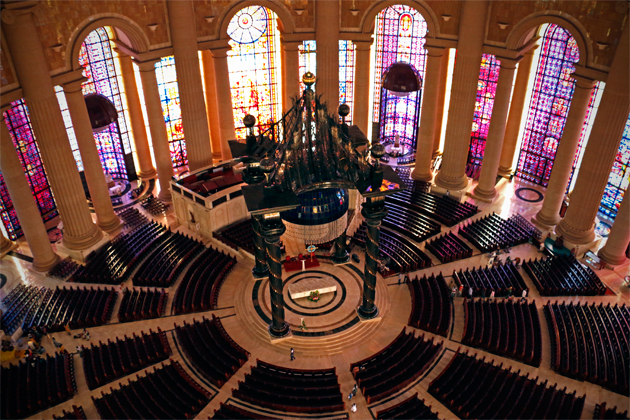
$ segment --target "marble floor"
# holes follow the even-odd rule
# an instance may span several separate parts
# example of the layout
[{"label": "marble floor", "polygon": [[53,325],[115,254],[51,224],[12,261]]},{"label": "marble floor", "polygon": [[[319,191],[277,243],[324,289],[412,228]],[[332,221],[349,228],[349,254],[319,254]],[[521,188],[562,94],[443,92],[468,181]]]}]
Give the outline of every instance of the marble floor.
[{"label": "marble floor", "polygon": [[[268,280],[254,280],[250,274],[254,263],[250,256],[230,249],[217,241],[204,239],[205,243],[235,256],[238,262],[222,286],[218,302],[218,310],[184,315],[173,315],[171,309],[173,298],[182,276],[170,289],[165,316],[157,319],[120,324],[116,316],[120,302],[118,298],[110,324],[90,329],[92,343],[159,328],[166,333],[173,352],[173,356],[196,381],[213,395],[209,404],[196,416],[201,419],[210,417],[222,402],[228,401],[249,409],[248,405],[233,398],[231,392],[250,370],[256,359],[283,366],[308,369],[336,367],[342,393],[347,395],[355,384],[349,369],[351,363],[372,355],[388,345],[404,329],[444,343],[444,350],[433,364],[417,381],[383,401],[368,405],[360,392],[352,401],[357,403],[358,412],[338,413],[330,418],[373,419],[377,412],[393,405],[416,393],[443,419],[458,418],[426,391],[430,383],[442,372],[458,349],[469,348],[460,343],[463,331],[464,317],[461,297],[455,300],[453,325],[447,338],[406,326],[411,309],[411,299],[407,285],[398,285],[397,278],[378,278],[375,303],[379,309],[379,319],[371,322],[357,322],[355,309],[361,302],[364,255],[356,249],[362,263],[334,266],[323,259],[320,266],[306,272],[282,272],[285,286],[304,277],[325,275],[333,277],[338,284],[337,292],[322,296],[322,300],[315,303],[304,298],[291,301],[285,289],[286,318],[295,334],[290,338],[272,343],[266,331],[265,316],[270,317]],[[578,396],[587,394],[582,419],[591,419],[595,405],[606,401],[608,407],[616,406],[623,411],[629,408],[630,399],[591,383],[575,380],[556,374],[550,367],[550,345],[547,327],[541,308],[548,300],[573,302],[630,304],[630,293],[622,278],[629,274],[630,263],[612,269],[598,270],[597,274],[613,293],[598,297],[541,297],[528,276],[521,272],[530,289],[529,300],[535,300],[542,324],[543,360],[540,369],[474,348],[469,351],[521,372],[567,389],[571,394],[575,389]],[[220,390],[206,382],[182,354],[175,338],[174,326],[213,315],[219,316],[230,337],[252,354],[249,360]],[[91,391],[87,388],[80,356],[74,355],[78,392],[73,399],[32,416],[31,418],[51,418],[74,405],[82,406],[88,418],[99,418],[92,400],[134,377],[135,373]],[[6,276],[6,284],[0,288],[0,299],[21,283],[53,287],[66,283],[32,271],[27,261],[14,255],[0,259],[0,272]],[[540,209],[541,203],[530,203],[517,198],[513,193],[520,184],[508,183],[502,187],[501,196],[492,203],[479,202],[480,213],[473,219],[495,212],[504,217],[519,213],[528,219]],[[447,277],[460,268],[485,266],[488,256],[475,251],[474,257],[446,264],[434,260],[434,267],[411,273],[410,277],[441,272]],[[76,353],[76,347],[88,343],[74,338],[72,334],[60,333],[53,334],[71,352]],[[535,258],[540,255],[535,247],[525,244],[513,248],[511,257]],[[147,216],[168,225],[174,230],[192,234],[179,225],[172,213],[158,218]],[[263,410],[267,415],[285,418],[309,417]],[[20,240],[16,252],[23,255],[30,255],[26,241]],[[48,351],[54,349],[51,339],[45,336],[42,343]],[[290,361],[289,353],[291,346],[295,349],[296,361]],[[299,328],[302,318],[308,328],[303,331]],[[456,231],[457,226],[449,228],[443,226],[442,231]],[[131,286],[130,279],[124,286]]]}]

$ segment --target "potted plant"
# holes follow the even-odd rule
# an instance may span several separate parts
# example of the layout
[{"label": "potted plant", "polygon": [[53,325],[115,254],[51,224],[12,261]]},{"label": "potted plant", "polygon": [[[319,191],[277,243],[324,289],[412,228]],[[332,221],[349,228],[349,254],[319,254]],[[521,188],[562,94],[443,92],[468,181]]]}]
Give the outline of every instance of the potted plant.
[{"label": "potted plant", "polygon": [[316,302],[319,300],[319,291],[317,290],[311,292],[309,297],[307,298],[311,301]]}]

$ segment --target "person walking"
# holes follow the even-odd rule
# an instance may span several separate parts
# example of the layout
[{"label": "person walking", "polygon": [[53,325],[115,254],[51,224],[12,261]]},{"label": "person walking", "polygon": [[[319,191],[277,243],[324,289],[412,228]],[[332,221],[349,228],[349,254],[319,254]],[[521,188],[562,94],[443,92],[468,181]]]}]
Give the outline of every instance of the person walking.
[{"label": "person walking", "polygon": [[490,299],[494,299],[495,295],[495,291],[493,290],[492,290],[490,295]]},{"label": "person walking", "polygon": [[403,279],[403,274],[404,273],[400,272],[398,274],[398,284],[401,284]]},{"label": "person walking", "polygon": [[290,354],[290,359],[291,361],[295,360],[294,351],[293,347],[292,349],[291,347]]},{"label": "person walking", "polygon": [[357,385],[355,384],[352,391],[352,395],[355,396],[356,396],[357,392]]},{"label": "person walking", "polygon": [[353,395],[352,391],[351,391],[348,396],[348,400],[351,400],[353,396]]},{"label": "person walking", "polygon": [[527,289],[523,289],[522,296],[521,300],[527,301]]},{"label": "person walking", "polygon": [[451,300],[454,301],[455,296],[456,298],[457,291],[457,287],[455,286],[453,286],[451,296]]},{"label": "person walking", "polygon": [[356,403],[353,403],[352,408],[351,406],[351,410],[353,413],[357,411],[357,408]]},{"label": "person walking", "polygon": [[473,297],[473,288],[471,287],[469,287],[469,298],[472,299]]}]

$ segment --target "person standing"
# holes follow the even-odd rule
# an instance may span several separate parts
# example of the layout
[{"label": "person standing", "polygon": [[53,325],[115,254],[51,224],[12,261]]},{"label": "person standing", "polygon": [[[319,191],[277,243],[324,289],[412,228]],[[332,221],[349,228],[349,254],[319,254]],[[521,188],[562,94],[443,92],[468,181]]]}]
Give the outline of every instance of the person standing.
[{"label": "person standing", "polygon": [[403,279],[403,274],[404,273],[400,272],[398,274],[398,284],[401,284]]},{"label": "person standing", "polygon": [[471,287],[469,287],[469,298],[472,299],[473,297],[473,288]]},{"label": "person standing", "polygon": [[490,295],[490,299],[494,299],[495,295],[495,291],[493,290],[492,290]]},{"label": "person standing", "polygon": [[357,410],[356,402],[355,404],[354,402],[351,408],[351,411],[354,412],[358,411]]},{"label": "person standing", "polygon": [[521,300],[523,300],[527,301],[527,289],[523,289],[522,296]]},{"label": "person standing", "polygon": [[352,395],[355,396],[356,396],[357,392],[357,385],[355,384],[352,391]]},{"label": "person standing", "polygon": [[290,359],[291,361],[295,360],[294,351],[293,347],[292,349],[291,347],[290,354]]}]

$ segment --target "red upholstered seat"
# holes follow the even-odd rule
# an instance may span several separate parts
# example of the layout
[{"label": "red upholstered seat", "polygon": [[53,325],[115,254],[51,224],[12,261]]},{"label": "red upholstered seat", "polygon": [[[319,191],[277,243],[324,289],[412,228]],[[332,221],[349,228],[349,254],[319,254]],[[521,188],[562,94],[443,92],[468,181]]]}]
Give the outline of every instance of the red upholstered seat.
[{"label": "red upholstered seat", "polygon": [[187,177],[182,180],[183,184],[191,184],[197,181],[197,176],[194,174]]}]

